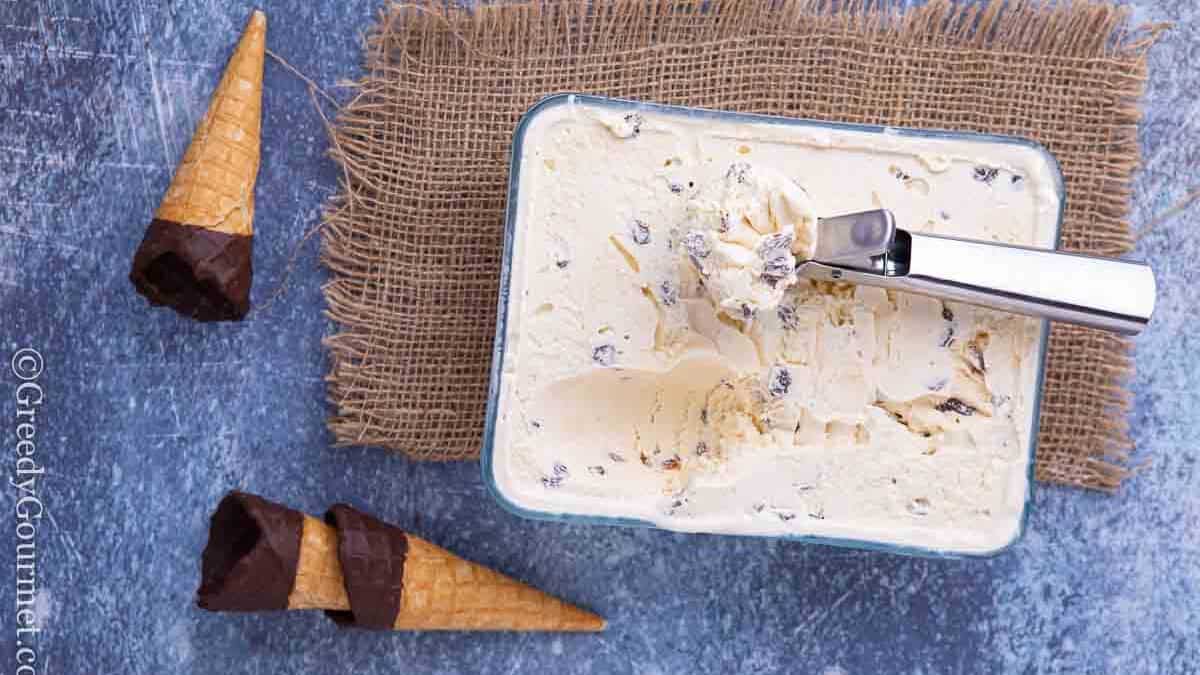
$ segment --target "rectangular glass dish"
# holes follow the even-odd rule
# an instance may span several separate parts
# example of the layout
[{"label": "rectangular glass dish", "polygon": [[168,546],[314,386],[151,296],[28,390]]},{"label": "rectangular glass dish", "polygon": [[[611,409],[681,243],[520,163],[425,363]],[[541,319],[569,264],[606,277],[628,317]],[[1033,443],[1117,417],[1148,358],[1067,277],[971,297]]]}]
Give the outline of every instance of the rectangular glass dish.
[{"label": "rectangular glass dish", "polygon": [[[579,523],[648,526],[678,531],[766,536],[927,556],[988,556],[1004,550],[1020,537],[1027,518],[1048,327],[1047,322],[876,289],[802,280],[774,307],[731,318],[706,296],[716,279],[694,271],[683,252],[691,227],[716,213],[727,233],[731,194],[773,175],[810,196],[821,216],[878,208],[892,209],[904,229],[1048,248],[1057,246],[1064,196],[1058,164],[1039,144],[1012,137],[865,126],[721,112],[566,94],[546,98],[526,112],[514,135],[496,335],[481,460],[484,481],[503,508],[523,517]],[[774,218],[784,210],[770,191],[747,203]]]}]

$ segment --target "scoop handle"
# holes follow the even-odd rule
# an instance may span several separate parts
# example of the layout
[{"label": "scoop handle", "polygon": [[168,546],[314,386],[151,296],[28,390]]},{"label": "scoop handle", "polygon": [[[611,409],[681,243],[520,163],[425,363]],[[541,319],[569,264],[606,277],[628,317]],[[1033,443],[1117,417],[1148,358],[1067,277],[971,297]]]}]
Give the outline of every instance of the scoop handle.
[{"label": "scoop handle", "polygon": [[1138,334],[1147,324],[1153,312],[1156,298],[1156,282],[1151,268],[1145,263],[1009,245],[914,233],[898,229],[890,257],[898,263],[887,286],[921,294],[1130,335]]}]

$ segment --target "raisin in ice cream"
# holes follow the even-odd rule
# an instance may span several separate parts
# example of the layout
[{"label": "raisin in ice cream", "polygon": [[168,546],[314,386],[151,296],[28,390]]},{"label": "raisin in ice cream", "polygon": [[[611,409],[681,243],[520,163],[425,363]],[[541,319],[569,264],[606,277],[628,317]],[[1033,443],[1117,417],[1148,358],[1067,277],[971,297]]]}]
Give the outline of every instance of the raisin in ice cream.
[{"label": "raisin in ice cream", "polygon": [[512,264],[491,467],[498,492],[516,507],[533,511],[635,519],[673,530],[772,535],[811,535],[957,552],[999,550],[1018,534],[1025,504],[1043,331],[1041,321],[915,295],[796,278],[795,263],[812,258],[818,217],[886,207],[910,230],[1035,246],[1053,246],[1060,204],[1056,168],[1033,146],[685,114],[671,109],[611,105],[564,97],[537,108],[521,136],[513,217]]}]

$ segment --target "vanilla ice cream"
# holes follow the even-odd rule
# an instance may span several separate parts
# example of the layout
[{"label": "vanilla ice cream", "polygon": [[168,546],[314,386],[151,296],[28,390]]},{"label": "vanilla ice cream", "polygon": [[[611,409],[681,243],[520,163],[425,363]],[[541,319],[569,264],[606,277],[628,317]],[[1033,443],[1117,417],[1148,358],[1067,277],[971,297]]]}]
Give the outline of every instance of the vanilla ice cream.
[{"label": "vanilla ice cream", "polygon": [[531,511],[636,519],[674,530],[773,535],[805,535],[896,544],[948,552],[985,552],[1001,548],[1018,534],[1026,497],[1043,328],[1038,320],[882,289],[797,279],[793,264],[813,256],[816,218],[876,208],[890,208],[901,228],[1046,248],[1054,245],[1060,205],[1057,171],[1045,154],[1033,146],[959,137],[942,138],[784,123],[563,97],[538,107],[519,136],[518,187],[512,207],[512,260],[491,464],[496,489],[511,505]]}]

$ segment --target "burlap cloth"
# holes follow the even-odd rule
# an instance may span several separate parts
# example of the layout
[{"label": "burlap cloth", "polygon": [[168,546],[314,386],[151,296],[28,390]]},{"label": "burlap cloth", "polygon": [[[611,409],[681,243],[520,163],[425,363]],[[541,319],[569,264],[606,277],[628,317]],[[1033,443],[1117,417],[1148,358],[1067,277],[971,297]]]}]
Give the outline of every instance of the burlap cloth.
[{"label": "burlap cloth", "polygon": [[[329,423],[339,445],[381,445],[421,459],[475,458],[481,445],[495,323],[510,142],[521,112],[546,94],[571,91],[701,107],[862,123],[989,132],[1029,137],[1047,146],[1062,164],[1068,196],[1062,239],[1063,249],[1109,255],[1125,254],[1133,245],[1127,216],[1131,174],[1139,158],[1136,127],[1148,49],[1158,28],[1128,31],[1125,11],[1101,2],[1036,3],[995,1],[963,6],[939,0],[901,14],[893,2],[800,0],[727,2],[619,0],[507,5],[464,10],[395,5],[384,11],[366,39],[366,75],[336,124],[332,150],[345,176],[326,213],[322,258],[333,273],[324,293],[340,331],[326,340],[330,355],[329,394],[336,411]],[[1128,475],[1127,390],[1122,386],[1132,367],[1127,340],[1100,332],[1055,324],[1051,336],[1036,467],[1038,480],[1112,490]]]}]

